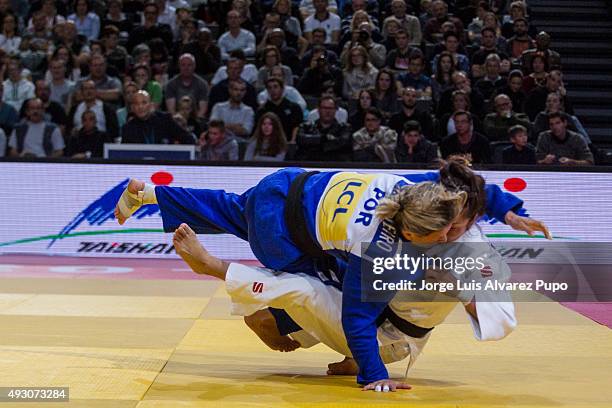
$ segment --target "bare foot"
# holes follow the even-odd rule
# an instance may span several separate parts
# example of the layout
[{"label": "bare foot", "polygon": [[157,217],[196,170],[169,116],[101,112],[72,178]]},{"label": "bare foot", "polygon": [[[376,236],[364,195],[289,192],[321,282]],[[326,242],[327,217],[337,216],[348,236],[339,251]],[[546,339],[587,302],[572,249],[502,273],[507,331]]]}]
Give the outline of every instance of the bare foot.
[{"label": "bare foot", "polygon": [[354,359],[349,357],[345,357],[344,361],[333,363],[328,364],[328,368],[327,375],[357,375],[359,371],[358,365],[356,363]]},{"label": "bare foot", "polygon": [[205,274],[217,277],[221,279],[225,279],[225,274],[227,270],[227,264],[211,255],[208,252],[199,241],[194,231],[186,224],[181,224],[176,230],[173,237],[173,244],[177,253],[190,267],[193,271],[199,274]]},{"label": "bare foot", "polygon": [[288,336],[284,336],[280,335],[275,319],[269,310],[264,309],[244,318],[244,320],[247,325],[265,344],[273,350],[284,352],[290,352],[300,347],[299,343]]},{"label": "bare foot", "polygon": [[[134,194],[138,194],[138,192],[143,191],[145,187],[145,182],[135,179],[131,179],[126,189],[128,193]],[[124,192],[120,198],[120,200],[127,200],[126,206],[130,209],[131,213],[135,212],[142,204],[142,203],[131,197]],[[114,214],[120,225],[123,225],[127,219],[131,214],[122,214],[119,208],[119,202],[115,209]]]}]

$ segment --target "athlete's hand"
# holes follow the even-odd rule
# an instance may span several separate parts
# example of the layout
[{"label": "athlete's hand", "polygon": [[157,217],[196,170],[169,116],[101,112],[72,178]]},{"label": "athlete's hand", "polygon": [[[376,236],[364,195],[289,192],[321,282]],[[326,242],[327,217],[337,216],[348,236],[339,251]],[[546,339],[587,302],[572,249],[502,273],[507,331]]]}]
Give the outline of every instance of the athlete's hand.
[{"label": "athlete's hand", "polygon": [[511,227],[515,230],[527,232],[531,237],[538,231],[542,232],[547,239],[552,240],[552,236],[549,231],[546,225],[542,222],[533,218],[525,217],[520,216],[511,211],[508,211],[505,216],[505,223]]},{"label": "athlete's hand", "polygon": [[372,390],[376,392],[390,392],[388,391],[394,392],[400,389],[410,389],[412,388],[409,384],[392,380],[390,379],[386,379],[384,380],[379,380],[371,383],[367,385],[362,388],[363,391]]}]

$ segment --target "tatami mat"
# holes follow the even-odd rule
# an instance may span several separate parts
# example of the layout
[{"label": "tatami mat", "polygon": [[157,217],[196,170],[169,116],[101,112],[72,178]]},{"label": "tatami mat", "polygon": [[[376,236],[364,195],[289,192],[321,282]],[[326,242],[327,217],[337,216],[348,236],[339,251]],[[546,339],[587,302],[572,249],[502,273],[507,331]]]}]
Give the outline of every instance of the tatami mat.
[{"label": "tatami mat", "polygon": [[[290,353],[269,351],[238,317],[229,317],[229,301],[219,281],[66,279],[0,278],[0,386],[70,386],[71,402],[47,406],[124,408],[227,407],[388,407],[405,406],[434,407],[612,407],[612,331],[556,303],[517,303],[519,328],[507,338],[498,342],[481,343],[474,340],[469,323],[460,307],[456,308],[445,323],[434,330],[431,340],[407,379],[414,389],[390,394],[381,394],[360,391],[352,377],[329,377],[324,374],[328,363],[342,358],[322,345]],[[397,363],[389,367],[393,377],[403,377],[406,363]],[[24,408],[41,404],[17,403],[0,406]]]}]

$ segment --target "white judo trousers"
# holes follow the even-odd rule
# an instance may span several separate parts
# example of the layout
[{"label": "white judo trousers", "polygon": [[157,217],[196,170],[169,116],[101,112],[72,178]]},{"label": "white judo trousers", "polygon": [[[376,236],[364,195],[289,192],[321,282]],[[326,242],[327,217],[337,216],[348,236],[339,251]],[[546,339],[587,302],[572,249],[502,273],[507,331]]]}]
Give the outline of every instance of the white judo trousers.
[{"label": "white judo trousers", "polygon": [[[265,268],[251,267],[231,262],[226,277],[226,289],[232,300],[231,314],[235,315],[246,316],[268,307],[284,309],[304,331],[291,334],[305,349],[320,342],[345,356],[351,356],[341,324],[342,293],[337,289],[310,275],[278,272]],[[385,363],[402,360],[411,353],[410,343],[414,349],[413,354],[418,354],[417,350],[421,349],[427,341],[429,334],[422,338],[413,338],[402,333],[386,321],[378,330],[381,357]]]},{"label": "white judo trousers", "polygon": [[[226,290],[232,300],[231,313],[235,315],[247,316],[268,307],[283,309],[304,329],[291,335],[305,348],[321,342],[344,356],[352,357],[342,327],[342,293],[337,289],[310,275],[279,272],[265,268],[253,267],[232,263],[229,267],[226,278]],[[476,303],[478,320],[468,314],[475,339],[483,341],[501,339],[508,335],[516,326],[513,304],[509,293],[501,291],[466,291],[452,297],[442,293],[423,292],[423,298],[415,300],[414,293],[407,295],[399,292],[388,306],[400,317],[420,327],[434,327],[443,322],[460,301]],[[474,247],[460,247],[461,251],[477,250],[469,255],[474,257],[482,255],[489,260],[485,275],[479,270],[463,274],[452,274],[452,278],[468,282],[480,282],[483,286],[492,279],[507,283],[512,273],[499,254],[488,242],[478,227],[474,226],[457,241],[467,243],[479,242],[485,244]],[[410,356],[409,367],[413,364],[429,339],[431,332],[422,338],[414,338],[403,333],[386,320],[378,329],[379,350],[382,360],[386,363],[398,361]],[[456,251],[457,247],[445,249],[446,253]]]}]

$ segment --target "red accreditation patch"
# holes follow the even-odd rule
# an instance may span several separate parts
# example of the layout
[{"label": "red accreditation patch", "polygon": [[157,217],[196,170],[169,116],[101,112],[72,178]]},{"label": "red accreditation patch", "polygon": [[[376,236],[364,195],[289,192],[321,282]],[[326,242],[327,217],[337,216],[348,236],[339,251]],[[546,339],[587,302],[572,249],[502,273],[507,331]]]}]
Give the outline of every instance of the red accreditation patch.
[{"label": "red accreditation patch", "polygon": [[262,293],[263,291],[263,286],[264,286],[262,282],[254,282],[253,285],[252,289],[253,293]]},{"label": "red accreditation patch", "polygon": [[485,278],[491,277],[493,273],[491,266],[487,266],[489,265],[485,266],[480,270],[481,274],[482,277]]}]

